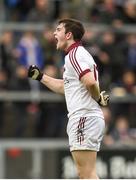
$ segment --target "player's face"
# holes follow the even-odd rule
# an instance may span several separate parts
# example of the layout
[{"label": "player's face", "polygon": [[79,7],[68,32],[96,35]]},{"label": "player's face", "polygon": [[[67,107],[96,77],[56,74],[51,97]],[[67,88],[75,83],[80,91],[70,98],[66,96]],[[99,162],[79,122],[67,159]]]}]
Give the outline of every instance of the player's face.
[{"label": "player's face", "polygon": [[67,40],[65,32],[65,27],[63,23],[59,24],[56,28],[55,33],[54,31],[54,36],[56,40],[56,48],[61,50],[65,50],[67,47]]}]

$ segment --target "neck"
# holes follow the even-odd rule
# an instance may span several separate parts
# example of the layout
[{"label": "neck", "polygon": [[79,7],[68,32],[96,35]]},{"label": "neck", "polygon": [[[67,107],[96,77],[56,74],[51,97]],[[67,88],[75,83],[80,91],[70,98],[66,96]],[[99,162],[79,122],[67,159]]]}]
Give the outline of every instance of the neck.
[{"label": "neck", "polygon": [[67,42],[67,45],[65,49],[64,50],[66,53],[67,51],[71,45],[75,43],[75,41],[73,40],[71,40]]},{"label": "neck", "polygon": [[67,54],[74,48],[79,46],[83,46],[82,45],[81,41],[74,41],[74,42],[70,44],[70,45],[65,52],[65,54]]}]

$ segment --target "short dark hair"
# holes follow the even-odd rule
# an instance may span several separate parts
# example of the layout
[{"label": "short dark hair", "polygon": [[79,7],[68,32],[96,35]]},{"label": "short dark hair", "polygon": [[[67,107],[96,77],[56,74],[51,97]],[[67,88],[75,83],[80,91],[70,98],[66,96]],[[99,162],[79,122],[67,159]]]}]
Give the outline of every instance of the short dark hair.
[{"label": "short dark hair", "polygon": [[65,33],[72,32],[73,36],[73,38],[76,42],[77,40],[80,41],[81,40],[85,32],[85,31],[84,27],[80,21],[74,19],[66,18],[67,19],[63,19],[59,20],[58,24],[64,23],[65,27],[65,31],[66,29]]}]

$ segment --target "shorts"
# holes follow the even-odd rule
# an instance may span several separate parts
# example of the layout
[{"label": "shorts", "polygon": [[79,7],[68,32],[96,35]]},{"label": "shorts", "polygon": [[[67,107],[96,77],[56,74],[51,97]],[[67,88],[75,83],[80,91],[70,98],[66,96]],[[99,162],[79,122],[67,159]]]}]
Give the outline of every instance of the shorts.
[{"label": "shorts", "polygon": [[79,150],[86,150],[99,151],[100,149],[101,142],[103,138],[105,130],[105,123],[104,119],[103,119],[99,117],[82,117],[77,120],[77,119],[70,120],[68,123],[67,128],[67,132],[69,139],[69,141],[70,151]]}]

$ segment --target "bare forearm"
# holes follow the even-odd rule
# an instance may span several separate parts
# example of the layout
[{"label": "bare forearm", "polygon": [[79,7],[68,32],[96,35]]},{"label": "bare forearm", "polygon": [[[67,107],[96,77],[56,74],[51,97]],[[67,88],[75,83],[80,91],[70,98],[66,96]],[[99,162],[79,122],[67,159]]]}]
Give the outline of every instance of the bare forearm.
[{"label": "bare forearm", "polygon": [[96,99],[94,100],[98,101],[100,97],[100,89],[98,84],[96,83],[94,84],[88,88],[89,91],[93,99]]},{"label": "bare forearm", "polygon": [[64,83],[62,79],[56,79],[44,74],[41,80],[41,84],[42,83],[46,86],[51,90],[54,92],[62,94],[64,94]]}]

